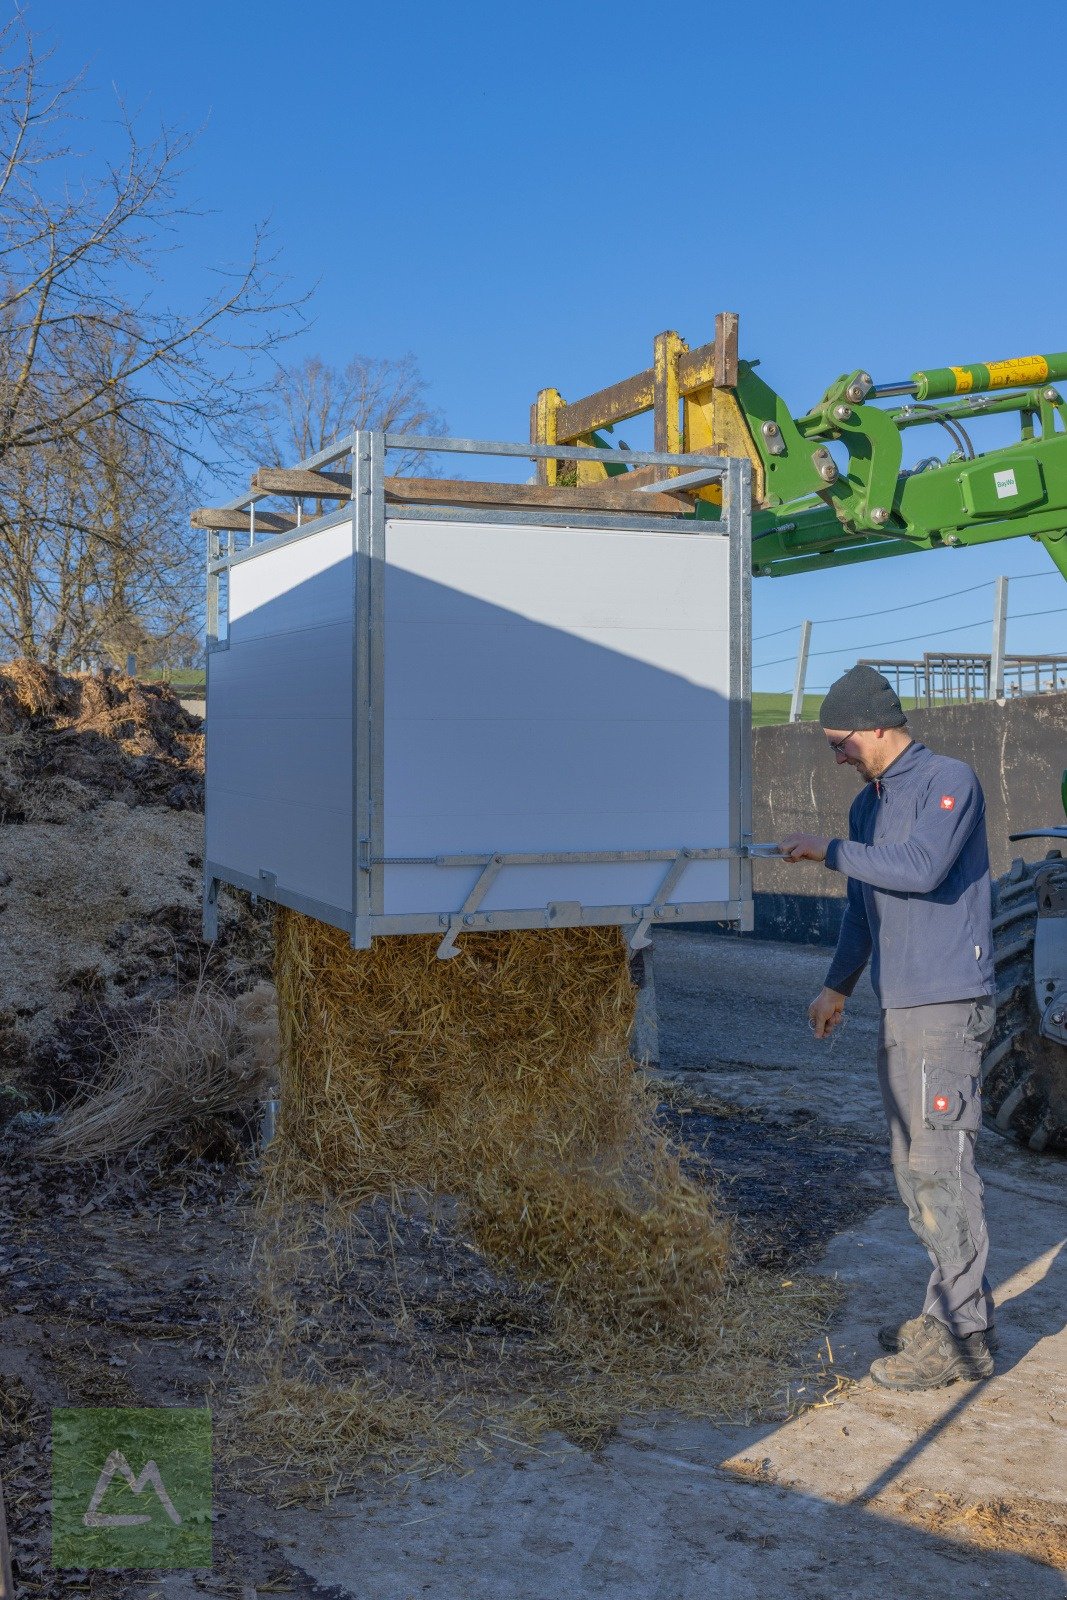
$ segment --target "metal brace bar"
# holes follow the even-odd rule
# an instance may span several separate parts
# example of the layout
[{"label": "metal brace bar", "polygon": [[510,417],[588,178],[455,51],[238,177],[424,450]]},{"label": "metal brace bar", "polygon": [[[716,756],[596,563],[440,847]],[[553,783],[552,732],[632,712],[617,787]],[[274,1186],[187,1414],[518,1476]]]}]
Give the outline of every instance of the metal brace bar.
[{"label": "metal brace bar", "polygon": [[657,904],[664,902],[670,897],[693,857],[693,852],[684,849],[677,856],[662,880],[652,901],[645,907],[645,911],[629,940],[629,948],[633,953],[650,946],[652,942],[648,934],[648,929],[655,914]]},{"label": "metal brace bar", "polygon": [[[483,866],[493,861],[503,866],[530,866],[588,864],[600,865],[674,862],[680,853],[677,848],[659,850],[548,852],[485,852],[455,855],[417,856],[383,856],[374,860],[378,865],[421,865],[451,868]],[[751,846],[736,846],[683,848],[683,852],[690,861],[727,860],[745,857]]]},{"label": "metal brace bar", "polygon": [[490,858],[485,864],[482,871],[463,904],[459,912],[449,917],[449,927],[437,950],[437,958],[442,960],[451,959],[459,953],[455,941],[464,924],[481,903],[492,883],[505,863],[505,858],[499,855]]},{"label": "metal brace bar", "polygon": [[716,483],[722,481],[723,475],[722,469],[702,469],[683,474],[677,478],[659,480],[637,486],[634,492],[641,493],[675,492],[704,486],[710,483]]}]

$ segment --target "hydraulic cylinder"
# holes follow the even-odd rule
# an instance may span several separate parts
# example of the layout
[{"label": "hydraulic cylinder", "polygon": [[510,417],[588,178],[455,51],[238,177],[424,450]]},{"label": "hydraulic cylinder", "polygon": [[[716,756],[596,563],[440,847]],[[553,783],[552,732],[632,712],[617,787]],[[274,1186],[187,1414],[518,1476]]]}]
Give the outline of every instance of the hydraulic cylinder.
[{"label": "hydraulic cylinder", "polygon": [[1049,354],[1026,356],[991,362],[941,368],[912,373],[913,393],[920,400],[936,399],[1000,389],[1031,386],[1067,380],[1067,351]]}]

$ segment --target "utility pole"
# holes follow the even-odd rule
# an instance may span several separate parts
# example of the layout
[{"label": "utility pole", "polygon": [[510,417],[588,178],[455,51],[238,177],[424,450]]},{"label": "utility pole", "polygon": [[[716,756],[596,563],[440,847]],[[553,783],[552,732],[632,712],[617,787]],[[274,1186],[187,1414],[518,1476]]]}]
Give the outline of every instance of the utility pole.
[{"label": "utility pole", "polygon": [[1008,607],[1008,586],[1009,580],[1007,576],[999,576],[995,581],[995,595],[990,680],[989,692],[992,699],[1000,699],[1004,697],[1004,673],[1006,630]]},{"label": "utility pole", "polygon": [[812,620],[804,620],[801,625],[801,632],[797,660],[795,681],[789,719],[791,723],[800,722],[803,717],[804,694],[812,624]]}]

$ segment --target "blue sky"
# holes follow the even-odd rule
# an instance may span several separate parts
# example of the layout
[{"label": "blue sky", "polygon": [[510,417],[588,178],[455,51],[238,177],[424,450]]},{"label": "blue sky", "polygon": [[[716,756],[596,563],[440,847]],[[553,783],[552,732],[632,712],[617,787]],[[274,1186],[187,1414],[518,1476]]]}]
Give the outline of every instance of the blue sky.
[{"label": "blue sky", "polygon": [[[143,126],[203,126],[187,167],[185,198],[210,214],[188,226],[187,247],[168,259],[165,291],[175,305],[191,302],[205,269],[240,258],[256,222],[268,217],[293,284],[313,288],[309,326],[291,349],[335,359],[414,352],[455,434],[524,439],[531,398],[547,383],[576,396],[650,364],[653,334],[674,327],[694,345],[710,339],[717,309],[741,313],[741,350],[800,413],[838,373],[861,365],[884,380],[923,367],[1067,348],[1060,268],[1067,242],[1061,137],[1046,85],[1064,57],[1065,6],[1037,0],[1016,16],[998,0],[862,7],[830,0],[816,7],[772,0],[757,6],[538,3],[375,6],[331,0],[147,4],[124,0],[39,0],[30,23],[56,46],[59,71],[87,67],[86,142],[106,148],[117,88]],[[975,551],[938,553],[754,585],[755,688],[786,687],[793,644],[789,629],[803,617],[838,619],[815,628],[812,665],[809,682],[821,686],[863,654],[914,655],[929,647],[987,648],[994,576],[1050,575],[1012,584],[1008,647],[1015,650],[1067,649],[1067,615],[1023,616],[1067,603],[1067,593],[1040,546],[1022,539]],[[983,584],[988,587],[912,611],[889,609]],[[912,435],[918,453],[945,452],[927,430]]]}]

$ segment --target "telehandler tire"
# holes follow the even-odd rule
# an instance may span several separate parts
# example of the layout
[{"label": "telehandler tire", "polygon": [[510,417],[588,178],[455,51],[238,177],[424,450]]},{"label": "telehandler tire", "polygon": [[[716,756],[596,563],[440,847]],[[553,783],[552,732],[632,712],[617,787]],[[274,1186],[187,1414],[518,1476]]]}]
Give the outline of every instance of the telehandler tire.
[{"label": "telehandler tire", "polygon": [[996,1025],[982,1061],[983,1110],[987,1126],[1035,1151],[1067,1154],[1067,1048],[1041,1037],[1034,985],[1034,938],[1037,915],[1035,877],[1045,864],[1062,857],[1056,849],[1040,862],[1017,861],[993,886],[993,920],[997,1010]]}]

